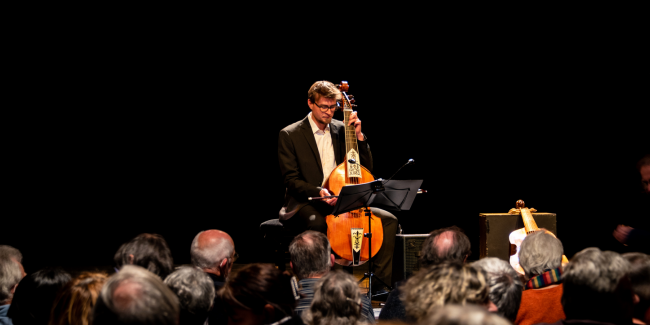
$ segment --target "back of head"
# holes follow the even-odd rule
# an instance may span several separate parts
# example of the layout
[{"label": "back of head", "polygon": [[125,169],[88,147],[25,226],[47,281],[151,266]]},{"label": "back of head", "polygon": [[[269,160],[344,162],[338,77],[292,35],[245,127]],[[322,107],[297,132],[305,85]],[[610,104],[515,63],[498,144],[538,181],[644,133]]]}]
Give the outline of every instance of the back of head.
[{"label": "back of head", "polygon": [[21,280],[23,276],[20,267],[14,258],[16,249],[12,247],[2,245],[4,246],[0,246],[0,306],[9,303],[13,297],[13,293],[12,291]]},{"label": "back of head", "polygon": [[509,325],[510,323],[505,319],[497,315],[489,313],[482,307],[468,305],[464,306],[456,305],[444,305],[446,306],[439,307],[426,318],[418,323],[418,325],[427,325],[431,324],[446,325]]},{"label": "back of head", "polygon": [[58,325],[77,324],[86,325],[90,324],[90,315],[98,297],[101,289],[109,277],[103,273],[96,273],[84,272],[69,282],[59,293],[52,309],[49,325]]},{"label": "back of head", "polygon": [[120,271],[109,278],[102,289],[93,310],[92,317],[92,324],[161,324],[168,325],[177,324],[179,317],[179,302],[176,296],[162,281],[158,276],[141,267],[133,265],[125,265]]},{"label": "back of head", "polygon": [[631,265],[628,275],[629,276],[634,293],[639,297],[639,302],[634,307],[634,317],[638,319],[643,319],[645,314],[650,308],[650,256],[643,253],[638,253],[626,253],[622,255]]},{"label": "back of head", "polygon": [[432,231],[423,243],[421,253],[420,262],[423,267],[449,261],[454,261],[460,263],[464,263],[465,259],[471,254],[471,247],[469,239],[460,228],[454,226],[445,228]]},{"label": "back of head", "polygon": [[407,318],[413,321],[422,320],[437,307],[449,304],[458,304],[462,305],[469,304],[488,305],[488,299],[489,287],[486,275],[483,271],[468,265],[464,265],[457,262],[446,262],[422,269],[407,281],[402,291],[404,295],[402,299],[404,302]]},{"label": "back of head", "polygon": [[133,239],[120,247],[114,256],[114,261],[118,270],[124,265],[131,264],[140,266],[145,268],[164,279],[173,269],[173,259],[169,248],[164,238],[157,234],[151,234],[145,233],[137,236]]},{"label": "back of head", "polygon": [[261,315],[265,314],[265,306],[269,305],[273,307],[273,315],[269,315],[268,323],[272,323],[292,314],[295,307],[296,300],[291,282],[291,276],[275,268],[275,266],[270,264],[249,264],[240,270],[234,277],[230,277],[224,287],[219,290],[218,294],[221,300],[225,302],[229,313],[235,313],[241,309],[249,311],[256,315]]},{"label": "back of head", "polygon": [[59,291],[72,279],[69,273],[58,267],[49,267],[26,276],[22,280],[17,287],[8,315],[16,325],[25,324],[47,324],[53,304]]},{"label": "back of head", "polygon": [[332,266],[330,257],[331,253],[331,249],[330,244],[327,238],[323,233],[314,231],[305,231],[294,238],[289,247],[290,254],[294,272],[299,279],[303,279],[312,277],[321,276],[327,273]]},{"label": "back of head", "polygon": [[562,279],[564,284],[562,302],[567,319],[585,319],[615,323],[631,323],[632,300],[633,296],[630,281],[626,274],[630,269],[630,264],[620,254],[609,251],[602,252],[597,248],[591,247],[577,253],[566,267]]},{"label": "back of head", "polygon": [[498,314],[513,322],[515,321],[519,308],[523,291],[523,283],[521,282],[517,273],[508,262],[502,260],[494,257],[488,257],[472,263],[472,266],[482,269],[487,275],[489,283],[489,295],[490,299],[498,308]]},{"label": "back of head", "polygon": [[306,325],[320,325],[335,324],[340,325],[357,324],[361,318],[361,295],[358,284],[353,276],[342,271],[333,271],[322,277],[317,284],[312,303],[309,309],[304,313],[303,318]]},{"label": "back of head", "polygon": [[563,246],[560,240],[548,233],[547,234],[545,229],[541,229],[527,235],[520,246],[519,257],[519,262],[528,278],[539,275],[549,270],[555,269],[561,266],[563,251]]},{"label": "back of head", "polygon": [[215,298],[215,289],[212,281],[206,273],[193,267],[181,267],[169,275],[163,282],[178,296],[180,304],[180,324],[204,324]]},{"label": "back of head", "polygon": [[234,244],[231,237],[225,232],[213,229],[211,230],[202,231],[196,235],[192,242],[190,252],[192,265],[203,269],[206,268],[213,268],[218,267],[219,263],[233,254],[235,249]]}]

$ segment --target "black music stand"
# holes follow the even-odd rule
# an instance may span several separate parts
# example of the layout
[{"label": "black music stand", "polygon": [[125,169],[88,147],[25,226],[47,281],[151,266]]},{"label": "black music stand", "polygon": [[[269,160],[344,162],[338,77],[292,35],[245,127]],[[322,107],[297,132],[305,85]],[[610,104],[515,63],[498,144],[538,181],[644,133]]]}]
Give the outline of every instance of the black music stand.
[{"label": "black music stand", "polygon": [[[374,207],[388,210],[401,211],[409,210],[423,180],[384,180],[380,178],[372,182],[356,185],[352,185],[344,186],[339,193],[337,202],[332,213],[334,216],[357,209],[366,208],[366,214],[369,218],[368,233],[364,233],[364,237],[368,238],[368,257],[372,256],[371,243],[372,235],[370,215],[371,211],[367,208]],[[364,277],[358,282],[360,283],[367,278],[369,281],[368,298],[372,300],[372,280],[375,276],[372,271],[372,258],[368,259],[368,273],[364,273]],[[391,287],[378,278],[374,278],[390,290],[393,290]]]}]

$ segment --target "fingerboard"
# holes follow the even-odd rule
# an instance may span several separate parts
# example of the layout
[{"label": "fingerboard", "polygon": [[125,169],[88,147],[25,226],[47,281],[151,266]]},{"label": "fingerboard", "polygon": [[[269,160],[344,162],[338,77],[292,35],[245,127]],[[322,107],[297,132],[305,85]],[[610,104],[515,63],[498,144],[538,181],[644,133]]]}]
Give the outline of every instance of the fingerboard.
[{"label": "fingerboard", "polygon": [[[343,111],[344,115],[345,132],[346,150],[346,166],[348,181],[352,184],[358,184],[361,177],[362,177],[360,168],[361,164],[359,157],[356,133],[354,125],[348,125],[350,116],[353,111],[352,110],[347,95],[343,92],[343,99],[344,107]],[[349,163],[352,158],[356,163]]]},{"label": "fingerboard", "polygon": [[532,215],[532,214],[528,208],[521,208],[521,214],[526,234],[528,234],[539,229]]}]

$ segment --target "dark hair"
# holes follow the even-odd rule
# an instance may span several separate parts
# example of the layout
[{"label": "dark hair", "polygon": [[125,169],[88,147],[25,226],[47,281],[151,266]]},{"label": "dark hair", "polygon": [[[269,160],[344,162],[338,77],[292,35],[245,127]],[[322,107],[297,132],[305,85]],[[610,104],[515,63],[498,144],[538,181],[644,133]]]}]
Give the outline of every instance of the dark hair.
[{"label": "dark hair", "polygon": [[96,273],[84,272],[70,281],[67,285],[60,290],[51,312],[49,325],[60,325],[77,324],[86,325],[90,324],[90,319],[91,313],[101,289],[109,277],[103,273]]},{"label": "dark hair", "polygon": [[131,265],[125,265],[121,271],[110,277],[103,287],[93,309],[91,318],[94,325],[135,324],[177,325],[179,314],[179,302],[177,297],[162,281],[158,276],[139,266]]},{"label": "dark hair", "polygon": [[206,273],[194,267],[185,266],[180,268],[169,275],[163,282],[176,294],[179,299],[180,305],[180,324],[188,325],[193,324],[201,325],[205,323],[215,298],[215,292],[214,283]]},{"label": "dark hair", "polygon": [[289,250],[294,272],[299,279],[303,279],[327,273],[331,266],[331,249],[330,244],[326,236],[320,232],[308,230],[296,236],[289,246]]},{"label": "dark hair", "polygon": [[520,305],[523,292],[523,285],[517,273],[509,263],[503,260],[493,257],[487,257],[470,264],[485,271],[488,278],[490,288],[489,293],[490,300],[497,306],[497,313],[514,323],[516,319]]},{"label": "dark hair", "polygon": [[274,321],[276,321],[293,314],[296,302],[291,283],[291,276],[278,269],[273,265],[269,264],[249,264],[243,268],[233,277],[229,278],[225,286],[218,291],[218,297],[226,303],[230,313],[235,308],[240,308],[249,310],[256,314],[263,314],[265,304],[269,304],[275,308],[276,312]]},{"label": "dark hair", "polygon": [[310,325],[325,324],[352,325],[362,323],[361,310],[361,294],[356,280],[352,275],[341,270],[335,270],[322,277],[317,284],[311,305],[307,311],[302,316],[304,323]]},{"label": "dark hair", "polygon": [[[130,241],[124,244],[119,248],[114,257],[114,261],[118,269],[127,264],[131,264],[140,266],[159,276],[163,279],[173,271],[173,259],[169,248],[165,240],[161,235],[144,233],[139,235]],[[133,261],[130,260],[130,255],[133,255]]]},{"label": "dark hair", "polygon": [[330,98],[338,100],[342,97],[340,90],[332,83],[328,81],[322,80],[324,81],[318,81],[313,84],[310,88],[308,92],[308,98],[312,103],[316,103],[321,97]]},{"label": "dark hair", "polygon": [[25,276],[19,284],[16,290],[7,315],[12,318],[13,324],[17,325],[26,324],[47,324],[50,317],[50,313],[59,290],[67,284],[71,279],[71,275],[59,267],[49,267],[38,271],[30,275]]},{"label": "dark hair", "polygon": [[[422,244],[420,262],[423,267],[440,263],[446,261],[455,261],[460,263],[464,262],[467,256],[471,255],[471,246],[468,237],[464,234],[463,230],[456,226],[453,226],[432,231]],[[450,247],[439,246],[438,241],[438,237],[445,232],[451,232],[453,243]]]},{"label": "dark hair", "polygon": [[639,296],[640,301],[634,307],[634,318],[643,319],[645,313],[650,307],[650,256],[646,254],[637,252],[627,253],[621,255],[632,265],[628,274],[634,293]]}]

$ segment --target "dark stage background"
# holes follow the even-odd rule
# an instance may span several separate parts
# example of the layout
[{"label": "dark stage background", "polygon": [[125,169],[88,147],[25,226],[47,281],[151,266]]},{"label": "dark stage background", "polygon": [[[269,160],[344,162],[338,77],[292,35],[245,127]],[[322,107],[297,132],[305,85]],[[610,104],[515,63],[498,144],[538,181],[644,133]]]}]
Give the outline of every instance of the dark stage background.
[{"label": "dark stage background", "polygon": [[429,194],[417,196],[412,210],[396,214],[405,233],[426,233],[441,227],[457,225],[468,233],[477,259],[479,212],[507,212],[519,198],[540,211],[558,213],[558,233],[568,257],[589,245],[622,252],[627,250],[610,236],[617,223],[647,228],[648,213],[637,207],[641,179],[634,165],[648,150],[647,122],[641,115],[647,108],[647,52],[624,46],[616,57],[567,48],[559,55],[556,47],[514,53],[441,49],[436,52],[412,45],[393,50],[349,54],[343,59],[307,51],[308,47],[269,56],[267,50],[204,54],[156,52],[147,50],[92,52],[65,58],[45,58],[21,65],[14,82],[19,117],[3,121],[7,126],[4,157],[7,162],[1,244],[13,245],[23,252],[28,273],[47,265],[78,267],[110,265],[119,245],[142,232],[159,233],[167,239],[176,263],[189,263],[189,245],[197,232],[214,227],[231,233],[243,262],[262,261],[259,223],[276,217],[285,195],[277,162],[277,137],[279,130],[309,114],[305,96],[315,80],[348,81],[375,159],[374,176],[387,178],[411,157],[417,162],[399,172],[395,179],[423,179]]}]

